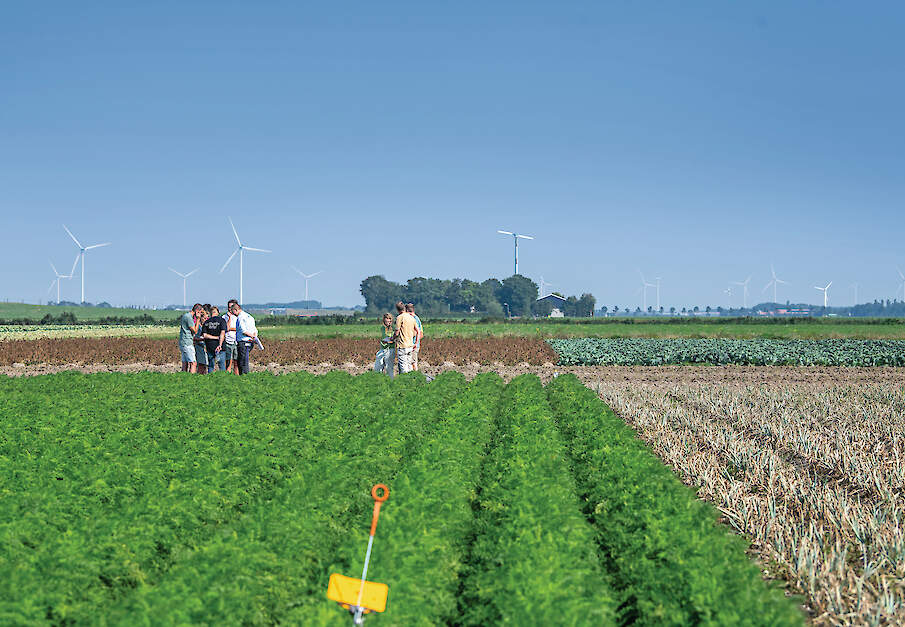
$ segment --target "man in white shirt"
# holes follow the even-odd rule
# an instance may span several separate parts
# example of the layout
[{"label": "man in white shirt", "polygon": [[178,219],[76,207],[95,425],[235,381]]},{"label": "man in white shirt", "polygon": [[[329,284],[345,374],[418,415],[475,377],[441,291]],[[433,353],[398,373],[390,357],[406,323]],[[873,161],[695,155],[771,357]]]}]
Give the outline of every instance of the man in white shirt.
[{"label": "man in white shirt", "polygon": [[235,322],[238,357],[239,374],[247,374],[249,371],[249,354],[253,349],[258,338],[258,332],[256,328],[254,318],[248,313],[243,311],[237,302],[232,302],[229,309],[230,313],[237,317]]},{"label": "man in white shirt", "polygon": [[227,313],[222,317],[225,319],[227,327],[222,351],[226,354],[226,361],[227,371],[235,374],[239,374],[238,365],[238,349],[236,335],[236,322],[237,318],[232,312],[232,304],[238,305],[238,301],[232,298],[227,304]]}]

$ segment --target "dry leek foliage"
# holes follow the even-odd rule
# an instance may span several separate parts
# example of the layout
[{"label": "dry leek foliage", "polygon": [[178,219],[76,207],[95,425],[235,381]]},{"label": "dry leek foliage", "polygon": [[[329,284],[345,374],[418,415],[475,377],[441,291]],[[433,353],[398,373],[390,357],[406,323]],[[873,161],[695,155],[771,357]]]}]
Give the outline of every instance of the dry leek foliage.
[{"label": "dry leek foliage", "polygon": [[849,378],[846,370],[838,370],[832,384],[822,377],[814,382],[782,380],[730,382],[717,371],[711,383],[700,376],[691,381],[605,379],[590,384],[688,484],[698,487],[699,495],[715,504],[733,527],[750,538],[766,564],[771,564],[808,598],[816,624],[901,624],[905,617],[905,390],[900,382]]}]

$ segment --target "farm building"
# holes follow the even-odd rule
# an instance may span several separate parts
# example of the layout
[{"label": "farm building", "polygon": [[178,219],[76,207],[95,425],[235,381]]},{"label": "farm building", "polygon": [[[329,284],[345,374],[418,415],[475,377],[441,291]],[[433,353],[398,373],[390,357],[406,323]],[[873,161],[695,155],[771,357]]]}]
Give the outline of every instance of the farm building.
[{"label": "farm building", "polygon": [[535,308],[538,312],[545,312],[548,308],[550,312],[547,316],[551,317],[563,317],[562,311],[566,303],[566,299],[556,294],[549,294],[540,298],[536,299]]}]

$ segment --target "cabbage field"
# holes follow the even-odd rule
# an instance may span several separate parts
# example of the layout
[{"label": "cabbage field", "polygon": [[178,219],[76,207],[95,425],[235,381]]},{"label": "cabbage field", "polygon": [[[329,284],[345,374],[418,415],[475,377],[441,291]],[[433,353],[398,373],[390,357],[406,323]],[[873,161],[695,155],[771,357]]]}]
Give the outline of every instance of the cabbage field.
[{"label": "cabbage field", "polygon": [[747,542],[717,522],[717,509],[698,499],[596,395],[571,375],[560,376],[544,387],[536,376],[521,376],[506,384],[496,375],[483,373],[469,383],[460,373],[446,372],[429,384],[417,372],[392,380],[373,373],[355,377],[336,371],[322,376],[308,374],[193,377],[152,373],[87,375],[72,373],[0,381],[0,573],[0,624],[239,624],[348,625],[349,617],[325,598],[329,573],[358,574],[370,520],[370,485],[388,483],[392,494],[382,511],[368,578],[390,585],[387,612],[365,620],[372,625],[575,625],[802,624],[796,601],[762,579],[759,567],[746,556]]},{"label": "cabbage field", "polygon": [[612,339],[594,338],[552,339],[547,341],[559,356],[561,365],[645,365],[649,366],[673,364],[842,366],[856,367],[871,366],[905,366],[905,340],[878,340],[826,339],[822,340],[697,338],[693,339],[627,338]]}]

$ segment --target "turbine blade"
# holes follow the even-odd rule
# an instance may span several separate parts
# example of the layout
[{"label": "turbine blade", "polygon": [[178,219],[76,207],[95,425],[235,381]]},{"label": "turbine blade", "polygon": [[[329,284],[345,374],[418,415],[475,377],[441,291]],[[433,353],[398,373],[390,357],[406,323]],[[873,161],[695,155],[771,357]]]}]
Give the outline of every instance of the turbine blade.
[{"label": "turbine blade", "polygon": [[899,267],[896,267],[896,269],[900,277],[904,282],[905,280],[905,276]]},{"label": "turbine blade", "polygon": [[290,268],[300,275],[304,277],[306,275],[294,266],[290,266]]},{"label": "turbine blade", "polygon": [[185,278],[186,275],[184,275],[181,273],[172,268],[170,268],[168,267],[169,270],[174,273],[178,275],[183,278]]},{"label": "turbine blade", "polygon": [[762,290],[763,293],[773,285],[773,281],[772,280],[766,284]]},{"label": "turbine blade", "polygon": [[832,285],[832,281],[828,283],[825,289],[827,289]]},{"label": "turbine blade", "polygon": [[74,262],[69,276],[70,279],[74,276],[74,272],[77,266],[79,259],[80,254],[76,254]]},{"label": "turbine blade", "polygon": [[85,250],[87,250],[111,245],[111,243],[107,242],[108,243],[103,243],[90,246],[86,247]]},{"label": "turbine blade", "polygon": [[500,230],[496,231],[501,234],[514,235],[515,235],[514,233],[506,231]]},{"label": "turbine blade", "polygon": [[81,250],[82,246],[72,233],[66,226],[64,223],[63,225],[62,225],[64,229],[70,236]]},{"label": "turbine blade", "polygon": [[526,239],[531,240],[535,239],[534,238],[533,236],[517,235],[515,236],[518,238]]},{"label": "turbine blade", "polygon": [[308,274],[306,278],[312,278],[322,273],[324,271],[319,271],[309,275]]},{"label": "turbine blade", "polygon": [[54,273],[58,278],[60,275],[56,268],[52,262],[53,261],[49,261],[50,265],[53,270]]},{"label": "turbine blade", "polygon": [[261,252],[265,253],[269,253],[273,252],[271,250],[255,248],[246,246],[243,246],[244,250],[249,251]]},{"label": "turbine blade", "polygon": [[199,270],[201,268],[197,268],[193,270],[185,275],[186,279],[189,275],[190,276]]},{"label": "turbine blade", "polygon": [[239,244],[240,247],[242,245],[238,235],[235,227],[231,219],[231,217],[228,217],[228,220],[231,227],[233,231],[238,244]]},{"label": "turbine blade", "polygon": [[49,294],[53,288],[56,283],[58,279],[54,279],[51,283],[47,291],[47,294]]},{"label": "turbine blade", "polygon": [[222,273],[232,260],[239,251],[241,249],[237,248],[227,260],[224,264],[219,272]]}]

